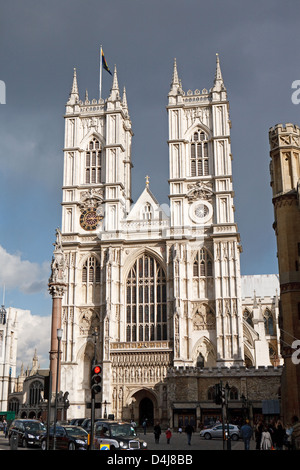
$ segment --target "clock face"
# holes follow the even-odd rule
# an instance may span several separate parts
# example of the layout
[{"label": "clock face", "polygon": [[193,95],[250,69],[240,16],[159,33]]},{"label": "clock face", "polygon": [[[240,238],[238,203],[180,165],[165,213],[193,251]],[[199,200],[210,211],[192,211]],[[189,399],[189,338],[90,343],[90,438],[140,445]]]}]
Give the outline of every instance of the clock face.
[{"label": "clock face", "polygon": [[96,209],[92,208],[88,208],[81,213],[80,220],[80,224],[83,229],[88,231],[91,230],[96,230],[98,224],[101,219],[101,217],[97,215]]}]

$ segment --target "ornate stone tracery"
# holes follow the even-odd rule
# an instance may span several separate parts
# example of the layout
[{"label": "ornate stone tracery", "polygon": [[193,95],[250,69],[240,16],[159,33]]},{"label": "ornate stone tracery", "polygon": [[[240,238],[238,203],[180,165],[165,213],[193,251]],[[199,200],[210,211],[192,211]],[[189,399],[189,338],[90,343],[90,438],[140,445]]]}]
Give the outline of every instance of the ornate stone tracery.
[{"label": "ornate stone tracery", "polygon": [[92,332],[100,330],[99,329],[100,319],[100,310],[99,308],[87,307],[80,307],[79,310],[80,313],[79,318],[79,329],[80,335],[85,336],[89,336]]},{"label": "ornate stone tracery", "polygon": [[196,330],[210,330],[215,329],[216,325],[216,322],[215,315],[211,308],[208,304],[200,304],[196,309],[193,316],[193,328]]}]

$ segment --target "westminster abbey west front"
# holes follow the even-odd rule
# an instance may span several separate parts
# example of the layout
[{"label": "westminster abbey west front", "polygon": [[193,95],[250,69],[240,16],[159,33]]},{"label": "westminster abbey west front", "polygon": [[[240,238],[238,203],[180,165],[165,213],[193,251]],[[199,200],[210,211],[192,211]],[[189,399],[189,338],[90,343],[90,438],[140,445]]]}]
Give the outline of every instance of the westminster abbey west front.
[{"label": "westminster abbey west front", "polygon": [[[133,135],[125,88],[120,91],[115,67],[110,94],[106,100],[80,99],[75,68],[72,87],[65,114],[64,168],[61,230],[57,230],[50,285],[54,303],[53,312],[52,343],[55,344],[55,325],[63,328],[60,391],[68,391],[70,403],[68,418],[89,417],[91,399],[90,384],[92,359],[102,365],[102,392],[96,395],[96,418],[111,415],[119,419],[133,419],[139,423],[146,417],[149,423],[159,420],[162,425],[198,424],[208,417],[215,417],[221,412],[214,403],[213,385],[221,379],[230,386],[230,398],[237,415],[251,400],[252,412],[261,412],[263,398],[278,398],[281,359],[278,350],[278,305],[276,276],[271,276],[274,289],[258,298],[254,290],[242,300],[240,266],[240,238],[234,216],[230,137],[229,105],[217,54],[216,70],[212,88],[183,92],[175,59],[167,105],[169,128],[169,211],[164,211],[151,191],[148,176],[143,193],[133,205],[131,195],[131,143]],[[271,279],[259,279],[260,286]],[[262,384],[261,375],[267,380]]]}]

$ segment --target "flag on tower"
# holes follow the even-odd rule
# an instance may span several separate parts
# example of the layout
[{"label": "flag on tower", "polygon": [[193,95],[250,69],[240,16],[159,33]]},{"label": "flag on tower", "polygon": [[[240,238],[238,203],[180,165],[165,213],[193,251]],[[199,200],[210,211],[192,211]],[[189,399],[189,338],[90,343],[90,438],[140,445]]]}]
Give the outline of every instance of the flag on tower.
[{"label": "flag on tower", "polygon": [[110,71],[105,58],[104,54],[102,49],[101,48],[102,62],[103,68],[111,75],[112,75],[111,71]]}]

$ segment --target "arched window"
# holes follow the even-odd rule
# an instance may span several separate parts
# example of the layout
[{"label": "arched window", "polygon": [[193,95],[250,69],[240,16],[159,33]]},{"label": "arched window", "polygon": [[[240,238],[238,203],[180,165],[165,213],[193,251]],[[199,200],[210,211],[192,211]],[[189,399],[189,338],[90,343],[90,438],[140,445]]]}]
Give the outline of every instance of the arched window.
[{"label": "arched window", "polygon": [[202,354],[200,353],[197,358],[197,362],[196,366],[200,368],[203,368],[204,366],[204,358]]},{"label": "arched window", "polygon": [[146,205],[144,206],[142,215],[144,220],[151,220],[152,218],[152,207],[150,203],[146,203],[148,204],[144,204]]},{"label": "arched window", "polygon": [[245,309],[243,315],[244,320],[253,328],[254,327],[253,320],[253,314],[247,309]]},{"label": "arched window", "polygon": [[3,304],[0,309],[0,324],[3,324],[3,326],[6,322],[6,313],[7,313],[5,308]]},{"label": "arched window", "polygon": [[126,284],[126,341],[144,341],[163,340],[167,339],[167,312],[166,289],[166,279],[163,269],[154,257],[145,254],[138,258],[129,272]]},{"label": "arched window", "polygon": [[207,392],[207,399],[210,401],[215,401],[215,389],[214,387],[210,387]]},{"label": "arched window", "polygon": [[238,400],[238,389],[235,387],[231,387],[229,393],[229,400]]},{"label": "arched window", "polygon": [[20,403],[18,399],[16,398],[12,398],[9,402],[9,411],[11,411],[15,412],[16,416],[19,412],[20,406]]},{"label": "arched window", "polygon": [[101,182],[101,152],[100,145],[99,141],[95,138],[89,142],[88,148],[85,155],[85,184],[97,184]]},{"label": "arched window", "polygon": [[40,403],[42,398],[41,392],[43,391],[43,384],[39,381],[34,381],[31,385],[29,391],[29,405],[36,405]]},{"label": "arched window", "polygon": [[203,248],[198,251],[194,260],[193,267],[193,277],[212,277],[213,273],[212,272],[212,261],[211,257],[208,252],[205,248]]},{"label": "arched window", "polygon": [[265,331],[266,335],[274,335],[274,322],[272,314],[270,311],[271,310],[266,309],[264,313],[264,321]]},{"label": "arched window", "polygon": [[100,265],[98,261],[95,257],[89,257],[84,264],[83,268],[82,269],[82,283],[86,284],[89,283],[99,283],[100,281]]},{"label": "arched window", "polygon": [[191,167],[191,176],[204,176],[209,174],[209,165],[208,136],[201,130],[197,130],[193,135],[191,139],[190,147]]}]

